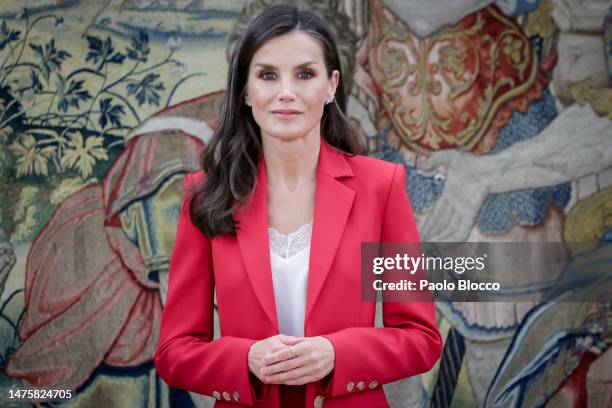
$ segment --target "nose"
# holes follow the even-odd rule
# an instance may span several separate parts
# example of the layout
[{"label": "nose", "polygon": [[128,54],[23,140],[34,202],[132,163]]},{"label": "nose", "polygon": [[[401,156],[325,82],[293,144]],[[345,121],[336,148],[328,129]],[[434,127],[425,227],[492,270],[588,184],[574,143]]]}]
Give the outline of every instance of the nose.
[{"label": "nose", "polygon": [[294,84],[292,82],[292,78],[288,77],[286,77],[282,80],[281,84],[281,88],[279,94],[279,99],[283,101],[292,100],[296,99],[295,98]]}]

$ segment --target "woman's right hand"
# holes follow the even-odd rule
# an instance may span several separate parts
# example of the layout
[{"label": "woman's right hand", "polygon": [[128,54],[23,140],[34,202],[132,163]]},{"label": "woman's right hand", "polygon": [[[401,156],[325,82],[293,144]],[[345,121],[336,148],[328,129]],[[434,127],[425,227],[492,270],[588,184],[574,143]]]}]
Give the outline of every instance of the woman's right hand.
[{"label": "woman's right hand", "polygon": [[250,371],[261,381],[265,384],[264,377],[261,371],[264,365],[263,362],[264,356],[266,356],[268,352],[274,352],[298,343],[304,339],[302,338],[280,334],[259,341],[252,344],[248,353],[248,366]]}]

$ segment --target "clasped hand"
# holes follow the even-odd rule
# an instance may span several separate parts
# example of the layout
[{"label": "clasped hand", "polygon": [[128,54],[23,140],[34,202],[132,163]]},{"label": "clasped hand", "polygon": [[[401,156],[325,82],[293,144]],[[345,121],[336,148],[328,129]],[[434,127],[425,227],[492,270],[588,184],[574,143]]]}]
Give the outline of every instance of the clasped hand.
[{"label": "clasped hand", "polygon": [[[269,384],[301,385],[320,380],[332,371],[334,367],[335,355],[333,346],[329,340],[320,336],[303,338],[279,334],[257,342],[250,347],[248,354],[248,365],[251,372],[264,383]],[[293,354],[289,346],[294,346],[295,358]]]}]

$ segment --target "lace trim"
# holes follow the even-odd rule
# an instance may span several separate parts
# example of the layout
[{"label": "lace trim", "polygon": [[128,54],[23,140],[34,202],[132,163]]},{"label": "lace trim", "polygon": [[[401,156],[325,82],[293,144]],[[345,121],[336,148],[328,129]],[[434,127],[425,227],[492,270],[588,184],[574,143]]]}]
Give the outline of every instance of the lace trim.
[{"label": "lace trim", "polygon": [[285,259],[289,258],[304,249],[310,246],[312,230],[312,222],[302,225],[297,231],[287,234],[283,234],[274,228],[268,228],[270,247],[272,252]]}]

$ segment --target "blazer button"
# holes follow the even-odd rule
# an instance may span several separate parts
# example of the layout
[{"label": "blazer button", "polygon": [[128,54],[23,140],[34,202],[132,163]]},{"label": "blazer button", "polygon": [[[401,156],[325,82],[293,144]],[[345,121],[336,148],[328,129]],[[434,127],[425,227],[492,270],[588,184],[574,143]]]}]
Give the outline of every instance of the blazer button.
[{"label": "blazer button", "polygon": [[215,399],[219,400],[221,399],[221,395],[218,391],[214,390],[212,394],[212,395]]},{"label": "blazer button", "polygon": [[365,388],[365,383],[363,381],[359,381],[361,382],[358,382],[357,387],[359,391],[363,391]]},{"label": "blazer button", "polygon": [[236,391],[234,391],[233,394],[234,399],[237,403],[239,400],[239,393]]},{"label": "blazer button", "polygon": [[371,390],[376,388],[378,385],[377,381],[375,380],[374,380],[370,382],[369,387]]},{"label": "blazer button", "polygon": [[231,401],[231,397],[229,393],[230,392],[224,391],[223,394],[224,399],[227,401]]},{"label": "blazer button", "polygon": [[322,408],[324,403],[324,396],[320,395],[317,395],[314,401],[314,407],[317,408]]},{"label": "blazer button", "polygon": [[347,390],[348,392],[352,392],[354,388],[355,384],[353,382],[349,382],[347,385]]}]

